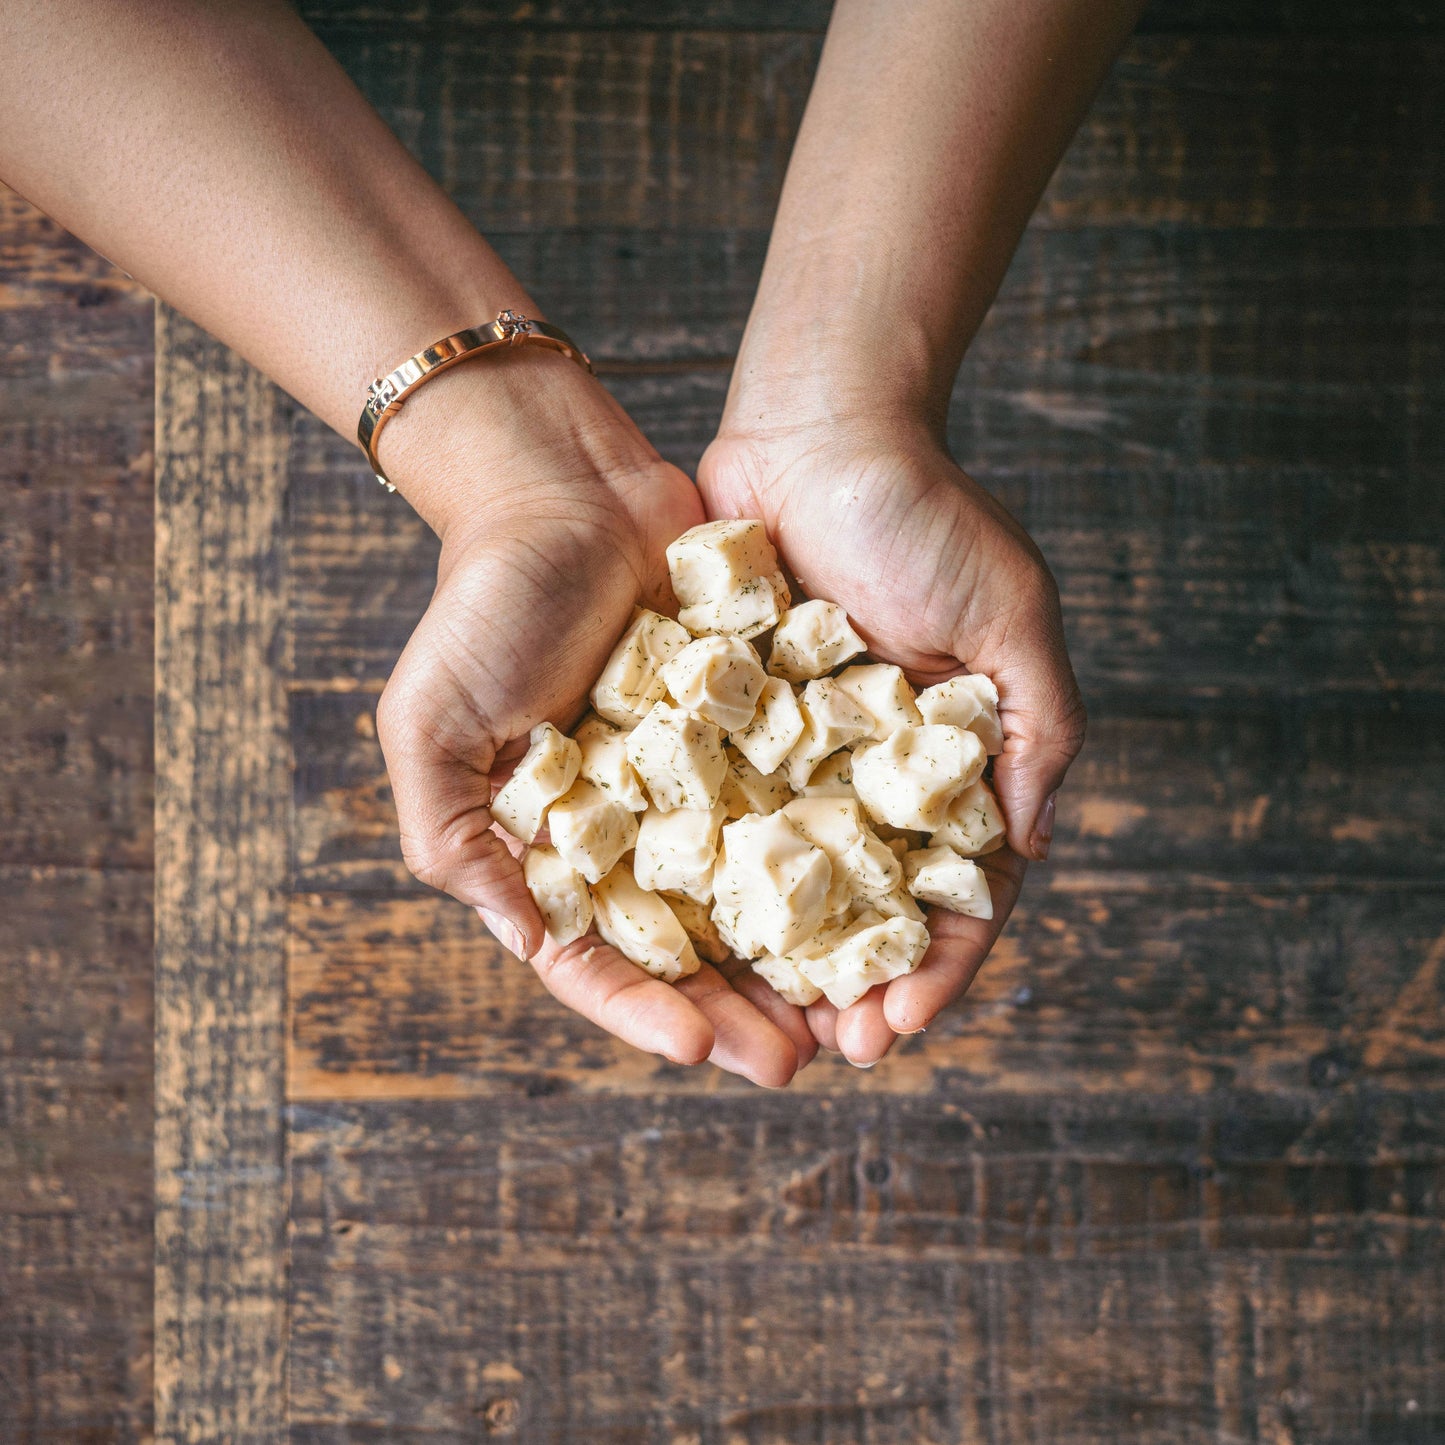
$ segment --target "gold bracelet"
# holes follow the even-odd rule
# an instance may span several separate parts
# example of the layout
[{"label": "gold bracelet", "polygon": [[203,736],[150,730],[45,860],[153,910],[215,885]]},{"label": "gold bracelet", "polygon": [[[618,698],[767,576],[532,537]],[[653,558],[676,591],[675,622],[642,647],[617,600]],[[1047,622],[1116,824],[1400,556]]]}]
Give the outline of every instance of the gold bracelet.
[{"label": "gold bracelet", "polygon": [[396,490],[381,468],[375,452],[384,425],[401,407],[407,397],[426,380],[461,362],[498,348],[532,344],[557,350],[595,375],[590,358],[559,328],[526,317],[506,308],[491,323],[457,332],[433,344],[370,385],[357,430],[357,438],[379,482],[391,492]]}]

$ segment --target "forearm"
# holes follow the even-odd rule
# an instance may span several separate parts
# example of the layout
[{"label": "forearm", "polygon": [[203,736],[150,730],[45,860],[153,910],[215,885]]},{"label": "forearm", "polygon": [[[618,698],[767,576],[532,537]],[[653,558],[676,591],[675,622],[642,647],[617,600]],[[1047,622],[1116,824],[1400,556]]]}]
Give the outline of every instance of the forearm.
[{"label": "forearm", "polygon": [[[161,296],[231,345],[340,432],[352,436],[369,381],[444,334],[490,319],[504,306],[539,314],[503,262],[396,139],[312,34],[281,0],[212,5],[189,0],[37,0],[0,6],[0,55],[5,56],[5,83],[0,88],[0,177]],[[382,459],[401,469],[422,428],[406,420],[474,390],[481,367],[504,416],[510,390],[536,392],[539,373],[560,406],[606,407],[605,393],[563,358],[532,353],[459,369],[425,387],[386,433]],[[414,499],[438,522],[439,498],[418,494]]]},{"label": "forearm", "polygon": [[791,397],[803,408],[914,410],[940,426],[957,368],[1000,283],[1025,224],[1115,53],[1142,8],[1141,0],[918,0],[903,8],[889,0],[839,0],[786,180],[764,271],[729,398],[729,415],[786,410]]}]

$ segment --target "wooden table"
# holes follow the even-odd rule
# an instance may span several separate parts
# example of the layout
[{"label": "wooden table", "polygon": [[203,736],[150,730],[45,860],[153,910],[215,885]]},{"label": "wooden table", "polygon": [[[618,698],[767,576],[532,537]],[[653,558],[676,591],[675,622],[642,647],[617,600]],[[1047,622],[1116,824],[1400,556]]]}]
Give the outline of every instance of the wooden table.
[{"label": "wooden table", "polygon": [[[1445,527],[1445,18],[1410,5],[1227,8],[1210,0],[1168,0],[1133,39],[1055,179],[960,379],[950,426],[956,452],[1028,525],[1056,570],[1092,723],[1054,849],[967,1003],[867,1073],[825,1056],[781,1094],[634,1054],[567,1013],[459,907],[413,883],[401,864],[373,718],[376,697],[430,590],[434,542],[346,447],[191,325],[163,311],[156,324],[155,1421],[160,1439],[333,1442],[932,1442],[1445,1441],[1445,821]],[[487,2],[417,6],[379,26],[359,0],[308,12],[373,100],[600,364],[603,376],[670,458],[691,465],[715,423],[826,14],[822,4],[652,3],[548,4],[518,23]],[[106,1379],[114,1438],[142,1438],[136,1379]],[[33,1358],[35,1333],[0,1327],[0,1423],[11,1358]],[[21,1380],[23,1440],[65,1419]]]}]

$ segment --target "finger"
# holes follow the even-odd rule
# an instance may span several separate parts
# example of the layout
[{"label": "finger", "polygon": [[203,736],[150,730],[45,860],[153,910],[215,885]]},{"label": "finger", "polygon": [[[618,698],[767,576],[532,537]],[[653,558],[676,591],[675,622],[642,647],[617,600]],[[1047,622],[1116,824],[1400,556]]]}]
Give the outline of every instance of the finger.
[{"label": "finger", "polygon": [[987,876],[994,907],[994,918],[985,921],[935,908],[929,912],[930,947],[916,972],[893,980],[885,987],[884,1016],[890,1027],[898,1034],[914,1033],[930,1024],[939,1013],[967,990],[997,938],[1016,901],[1027,864],[1008,848],[979,861]]},{"label": "finger", "polygon": [[700,1008],[673,985],[653,977],[592,934],[562,947],[548,939],[532,963],[544,985],[561,1003],[638,1049],[664,1056],[679,1064],[697,1064],[707,1059],[715,1046],[714,1028]]},{"label": "finger", "polygon": [[714,1045],[708,1059],[717,1066],[765,1087],[780,1088],[790,1082],[798,1067],[798,1053],[787,1033],[744,997],[713,966],[704,964],[698,971],[679,981],[674,988],[698,1008],[714,1030]]},{"label": "finger", "polygon": [[885,1017],[885,987],[880,985],[872,989],[859,1000],[837,1013],[836,1036],[839,1048],[848,1061],[858,1067],[871,1067],[887,1054],[898,1036]]},{"label": "finger", "polygon": [[1005,737],[1003,753],[994,760],[994,784],[1007,822],[1009,844],[1021,857],[1041,860],[1047,857],[1054,827],[1054,797],[1084,740],[1086,717],[1083,701],[1066,651],[1056,584],[1040,561],[1024,603],[996,623],[982,652],[969,652],[967,641],[960,641],[955,650],[970,666],[991,676],[999,690],[999,709]]},{"label": "finger", "polygon": [[544,943],[544,923],[525,885],[520,862],[495,830],[489,806],[493,790],[488,774],[490,745],[474,722],[469,737],[464,723],[457,725],[428,714],[424,704],[407,699],[405,675],[400,667],[377,709],[378,734],[392,784],[404,861],[418,879],[488,914],[488,925],[503,919],[516,933],[501,940],[523,957],[536,953]]},{"label": "finger", "polygon": [[817,1054],[818,1042],[810,1028],[804,1011],[781,997],[774,988],[749,967],[731,977],[732,987],[786,1034],[793,1045],[796,1053],[798,1070],[804,1068]]},{"label": "finger", "polygon": [[830,1052],[836,1053],[840,1051],[837,1034],[838,1009],[826,999],[820,999],[805,1009],[807,1021],[820,1047]]}]

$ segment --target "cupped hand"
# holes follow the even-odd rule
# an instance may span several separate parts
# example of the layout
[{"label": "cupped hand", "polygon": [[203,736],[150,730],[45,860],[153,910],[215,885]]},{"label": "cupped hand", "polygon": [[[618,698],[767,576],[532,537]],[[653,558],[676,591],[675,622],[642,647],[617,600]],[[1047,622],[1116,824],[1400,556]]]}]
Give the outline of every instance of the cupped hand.
[{"label": "cupped hand", "polygon": [[1052,836],[1055,794],[1084,739],[1085,711],[1064,645],[1057,587],[1038,549],[1007,511],[958,467],[926,426],[876,421],[829,421],[740,431],[726,424],[700,463],[699,484],[710,517],[761,517],[784,562],[807,593],[842,604],[875,657],[900,665],[920,688],[964,671],[987,673],[998,685],[1006,748],[994,761],[994,782],[1007,822],[1007,847],[979,861],[988,875],[995,916],[986,922],[933,908],[928,922],[934,939],[918,971],[876,988],[842,1012],[822,1000],[807,1011],[818,1042],[862,1065],[877,1061],[900,1033],[918,1032],[967,989],[996,939],[1017,898],[1028,859],[1044,859]]},{"label": "cupped hand", "polygon": [[525,747],[528,730],[544,719],[569,728],[582,713],[590,687],[637,604],[666,609],[671,600],[663,548],[675,536],[703,519],[697,492],[683,473],[661,462],[638,438],[636,446],[610,447],[600,467],[595,446],[580,458],[570,440],[516,450],[502,474],[480,467],[486,495],[445,528],[436,591],[380,699],[377,728],[395,793],[404,858],[416,877],[474,907],[501,942],[533,964],[546,987],[562,1002],[626,1042],[685,1064],[707,1060],[766,1085],[784,1085],[817,1047],[801,1011],[786,1004],[749,973],[733,984],[708,964],[677,987],[652,978],[593,934],[563,948],[547,939],[539,913],[525,886],[519,860],[522,849],[494,827],[489,807],[496,785]]}]

